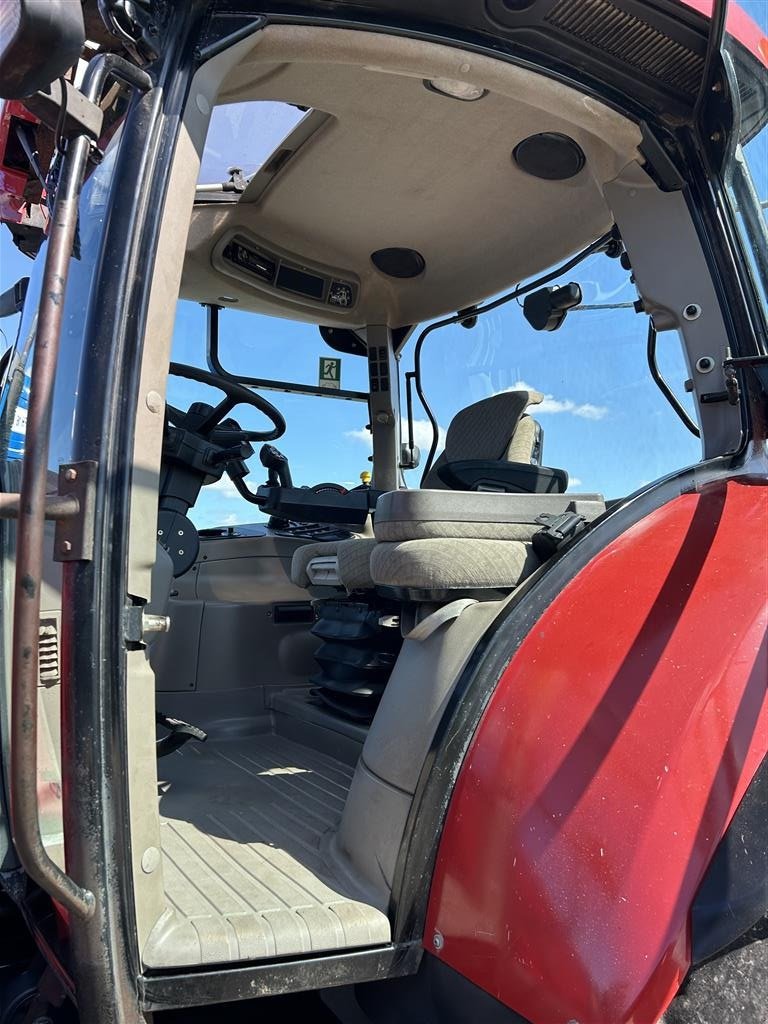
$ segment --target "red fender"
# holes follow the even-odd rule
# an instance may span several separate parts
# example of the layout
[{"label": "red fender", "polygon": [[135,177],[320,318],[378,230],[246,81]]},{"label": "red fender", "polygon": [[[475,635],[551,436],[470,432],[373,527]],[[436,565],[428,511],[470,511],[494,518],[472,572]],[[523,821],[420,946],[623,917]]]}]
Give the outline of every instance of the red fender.
[{"label": "red fender", "polygon": [[562,591],[527,636],[503,674],[486,709],[461,770],[445,821],[430,897],[424,945],[448,964],[533,1023],[652,1024],[670,1003],[689,967],[689,910],[712,855],[768,747],[767,551],[768,485],[732,480],[680,497],[649,515],[607,546]]}]

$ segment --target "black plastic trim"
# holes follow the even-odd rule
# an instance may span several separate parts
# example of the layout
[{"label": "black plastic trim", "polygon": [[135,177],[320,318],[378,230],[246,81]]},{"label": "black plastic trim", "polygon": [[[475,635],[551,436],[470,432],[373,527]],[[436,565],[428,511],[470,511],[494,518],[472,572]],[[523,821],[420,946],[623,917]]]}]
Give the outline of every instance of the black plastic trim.
[{"label": "black plastic trim", "polygon": [[[140,970],[135,923],[128,789],[125,650],[122,626],[126,587],[131,461],[124,456],[133,444],[141,355],[136,339],[143,337],[148,288],[165,199],[165,174],[153,173],[156,167],[167,168],[174,149],[193,69],[194,36],[205,7],[201,0],[190,4],[183,19],[172,18],[161,64],[153,69],[155,86],[134,102],[125,123],[112,182],[97,273],[100,279],[84,318],[85,341],[72,450],[77,459],[98,459],[100,466],[95,506],[93,561],[65,564],[62,603],[65,619],[64,678],[78,682],[67,690],[62,726],[64,804],[68,870],[96,894],[96,910],[89,922],[70,918],[71,954],[80,1018],[107,1024],[133,1024],[139,1020],[136,980]],[[126,273],[126,267],[134,267],[140,251],[142,274]]]},{"label": "black plastic trim", "polygon": [[698,964],[724,949],[745,933],[768,912],[768,758],[764,758],[737,809],[725,835],[719,844],[695,899],[691,913],[691,958],[693,964]]},{"label": "black plastic trim", "polygon": [[142,1009],[149,1011],[207,1005],[255,998],[395,978],[416,973],[423,954],[421,943],[413,942],[374,949],[362,949],[344,953],[234,966],[224,969],[205,969],[145,974],[138,979]]},{"label": "black plastic trim", "polygon": [[[444,962],[426,952],[422,959],[418,972],[412,976],[387,982],[385,987],[380,983],[357,985],[354,990],[355,1007],[365,1014],[365,1024],[471,1024],[529,1024],[528,1020],[508,1007]],[[329,993],[323,1001],[334,1010],[334,993]],[[350,1020],[340,1011],[340,1020]],[[361,1024],[363,1018],[354,1018]]]}]

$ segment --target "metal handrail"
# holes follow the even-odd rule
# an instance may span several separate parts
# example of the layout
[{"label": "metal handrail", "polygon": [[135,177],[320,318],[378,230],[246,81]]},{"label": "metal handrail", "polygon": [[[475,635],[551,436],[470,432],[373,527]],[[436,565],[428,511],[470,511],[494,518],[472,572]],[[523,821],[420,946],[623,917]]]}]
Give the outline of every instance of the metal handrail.
[{"label": "metal handrail", "polygon": [[[77,228],[80,193],[93,140],[83,132],[69,140],[56,196],[44,268],[33,361],[20,495],[13,497],[14,517],[18,519],[12,661],[10,790],[13,841],[23,868],[32,879],[73,914],[89,919],[95,909],[95,894],[77,884],[47,854],[40,831],[37,790],[37,742],[40,596],[43,579],[44,526],[51,499],[46,493],[53,393],[69,265]],[[100,99],[107,76],[117,77],[144,91],[153,85],[148,75],[114,54],[105,54],[92,59],[85,76],[82,93],[93,103]],[[67,511],[59,507],[57,518],[66,518]]]}]

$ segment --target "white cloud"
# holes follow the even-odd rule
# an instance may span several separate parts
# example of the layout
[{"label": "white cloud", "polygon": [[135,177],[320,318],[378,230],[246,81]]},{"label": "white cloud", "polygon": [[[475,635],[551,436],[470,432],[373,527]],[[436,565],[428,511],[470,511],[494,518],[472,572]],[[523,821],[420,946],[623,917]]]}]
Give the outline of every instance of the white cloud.
[{"label": "white cloud", "polygon": [[220,480],[204,487],[201,492],[201,497],[208,497],[214,500],[220,499],[231,500],[243,500],[241,496],[236,489],[234,484],[229,476],[225,473]]},{"label": "white cloud", "polygon": [[576,477],[569,477],[569,483],[568,485],[569,489],[574,487],[578,487],[582,485],[582,480]]},{"label": "white cloud", "polygon": [[[431,423],[425,419],[416,419],[413,424],[414,442],[426,456],[432,443],[433,435]],[[446,429],[438,424],[438,450],[444,448],[446,439]],[[407,420],[401,420],[401,428],[403,440],[406,441],[408,434]]]},{"label": "white cloud", "polygon": [[364,444],[368,449],[372,448],[371,432],[365,428],[358,429],[345,431],[344,436],[351,439],[356,440]]},{"label": "white cloud", "polygon": [[[607,407],[586,403],[577,404],[572,399],[557,399],[551,394],[545,394],[542,403],[529,407],[529,412],[535,417],[541,414],[550,413],[566,413],[581,418],[595,421],[604,418],[608,411]],[[520,379],[510,387],[502,390],[504,392],[522,390],[537,390]]]},{"label": "white cloud", "polygon": [[[432,442],[432,427],[428,419],[416,419],[413,424],[414,444],[419,447],[424,455],[428,452]],[[350,430],[345,432],[345,437],[362,442],[370,451],[372,447],[371,434],[367,429],[363,428],[358,430]],[[439,425],[438,448],[445,447],[446,429]],[[401,419],[401,434],[403,442],[407,442],[408,432],[407,419]]]}]

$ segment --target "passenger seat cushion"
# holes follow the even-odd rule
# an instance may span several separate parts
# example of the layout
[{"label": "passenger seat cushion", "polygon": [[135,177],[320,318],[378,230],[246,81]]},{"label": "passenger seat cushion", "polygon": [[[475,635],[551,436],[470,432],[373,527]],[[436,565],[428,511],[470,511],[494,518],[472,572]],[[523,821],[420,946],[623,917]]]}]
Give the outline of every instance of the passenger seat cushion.
[{"label": "passenger seat cushion", "polygon": [[530,541],[534,535],[542,529],[542,523],[525,523],[461,522],[438,520],[408,520],[399,522],[384,522],[376,527],[377,539],[381,542],[395,542],[438,538],[455,539],[480,539],[504,541]]},{"label": "passenger seat cushion", "polygon": [[444,537],[376,544],[370,559],[371,574],[375,585],[427,591],[495,589],[509,589],[515,587],[521,579],[536,569],[540,563],[530,544],[512,540],[469,539],[453,539]]},{"label": "passenger seat cushion", "polygon": [[374,527],[377,540],[390,542],[437,538],[460,538],[493,540],[528,541],[542,528],[542,521],[537,521],[542,514],[555,515],[570,511],[583,515],[587,522],[591,522],[605,511],[605,504],[601,494],[510,494],[429,490],[388,492],[380,497],[376,510]]},{"label": "passenger seat cushion", "polygon": [[347,590],[370,589],[374,586],[370,568],[370,557],[377,544],[376,538],[358,538],[358,539],[340,542],[337,549],[338,573]]}]

